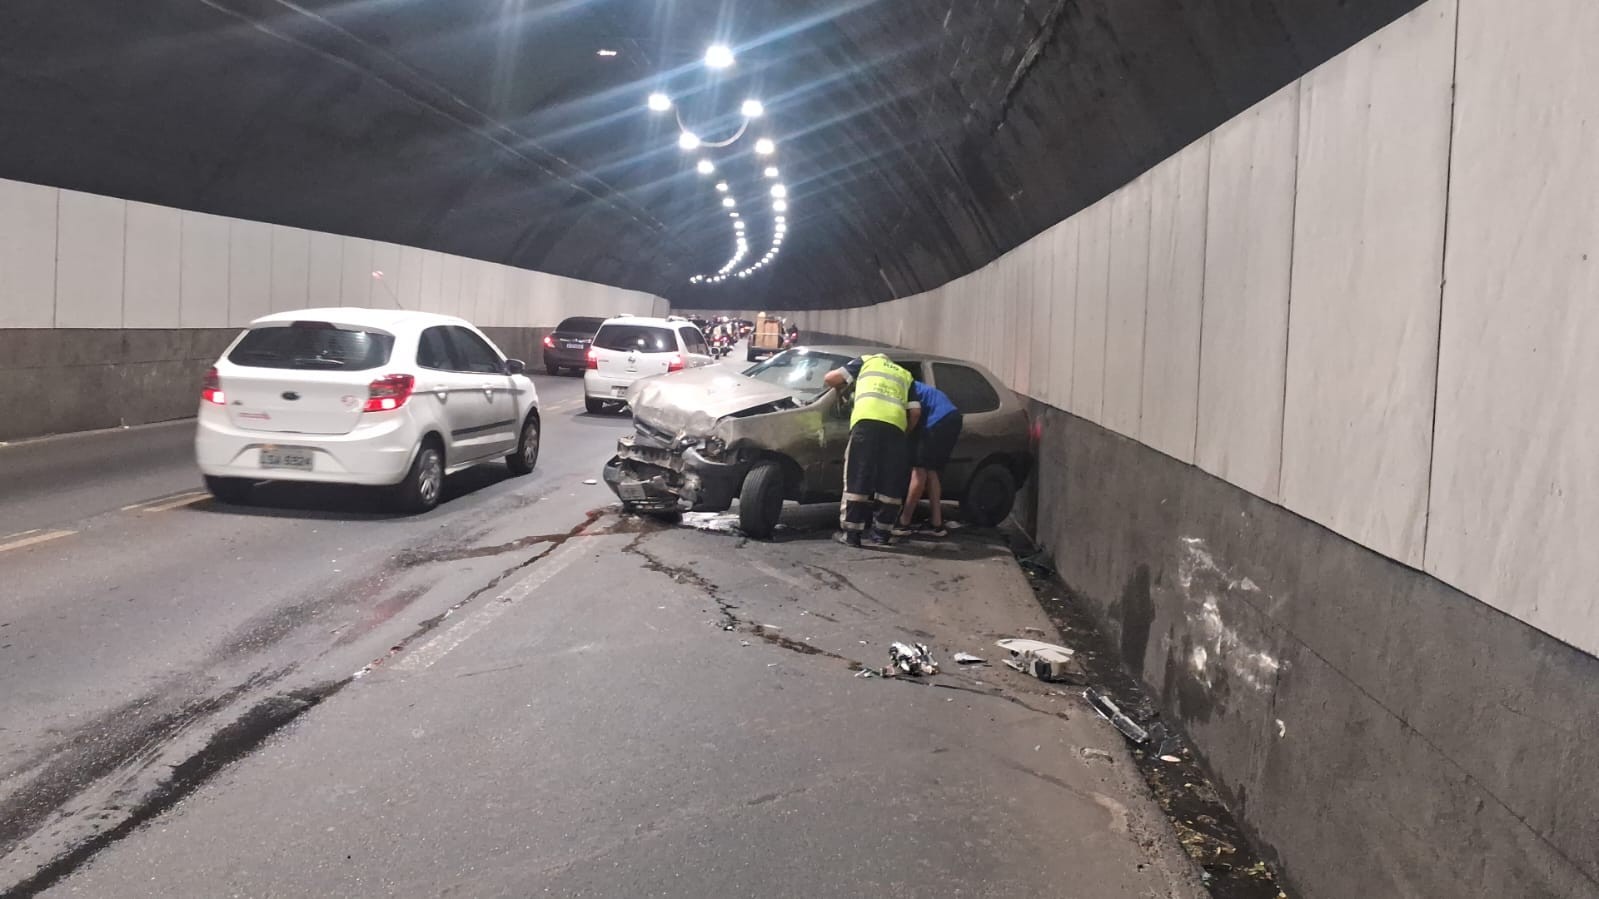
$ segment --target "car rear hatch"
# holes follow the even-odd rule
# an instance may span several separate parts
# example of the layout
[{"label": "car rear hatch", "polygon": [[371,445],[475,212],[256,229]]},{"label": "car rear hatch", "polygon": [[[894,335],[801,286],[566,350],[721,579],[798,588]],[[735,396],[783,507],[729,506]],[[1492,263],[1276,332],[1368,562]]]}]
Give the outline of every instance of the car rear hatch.
[{"label": "car rear hatch", "polygon": [[240,429],[267,432],[324,435],[348,434],[359,423],[369,392],[369,384],[384,373],[380,368],[389,362],[394,340],[392,335],[369,328],[300,321],[255,327],[241,338],[218,367],[229,422]]},{"label": "car rear hatch", "polygon": [[594,339],[594,356],[597,370],[604,375],[619,378],[636,378],[668,373],[674,360],[682,362],[676,351],[676,343],[671,330],[660,326],[612,323],[602,327]]}]

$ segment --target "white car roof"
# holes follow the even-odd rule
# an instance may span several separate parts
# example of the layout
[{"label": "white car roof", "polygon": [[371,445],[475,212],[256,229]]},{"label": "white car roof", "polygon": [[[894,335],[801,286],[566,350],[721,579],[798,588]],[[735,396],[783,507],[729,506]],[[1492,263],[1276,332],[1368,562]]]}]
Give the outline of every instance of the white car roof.
[{"label": "white car roof", "polygon": [[620,324],[637,324],[666,327],[673,327],[693,323],[685,318],[675,317],[669,318],[644,316],[625,315],[608,318],[601,325]]},{"label": "white car roof", "polygon": [[281,312],[261,317],[252,322],[251,326],[299,321],[324,321],[339,324],[374,328],[388,332],[403,330],[419,330],[426,327],[440,325],[471,325],[465,320],[458,317],[426,312],[392,309],[377,309],[354,307],[322,307]]}]

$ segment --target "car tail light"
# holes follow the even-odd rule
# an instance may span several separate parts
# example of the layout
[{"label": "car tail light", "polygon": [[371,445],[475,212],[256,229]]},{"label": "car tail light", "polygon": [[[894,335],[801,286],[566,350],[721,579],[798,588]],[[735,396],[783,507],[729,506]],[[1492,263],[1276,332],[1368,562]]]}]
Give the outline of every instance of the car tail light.
[{"label": "car tail light", "polygon": [[591,370],[598,370],[598,358],[595,350],[590,349],[587,354],[587,368]]},{"label": "car tail light", "polygon": [[213,366],[205,376],[202,383],[202,400],[217,405],[225,405],[226,401],[225,394],[220,385],[219,371]]},{"label": "car tail light", "polygon": [[412,394],[415,386],[414,376],[407,374],[391,374],[369,383],[369,397],[364,407],[363,412],[374,412],[391,411],[402,407]]},{"label": "car tail light", "polygon": [[684,369],[684,361],[682,355],[678,353],[672,353],[669,363],[668,373],[680,371]]},{"label": "car tail light", "polygon": [[543,345],[547,348],[554,348],[555,344],[552,335],[546,335],[543,339]]}]

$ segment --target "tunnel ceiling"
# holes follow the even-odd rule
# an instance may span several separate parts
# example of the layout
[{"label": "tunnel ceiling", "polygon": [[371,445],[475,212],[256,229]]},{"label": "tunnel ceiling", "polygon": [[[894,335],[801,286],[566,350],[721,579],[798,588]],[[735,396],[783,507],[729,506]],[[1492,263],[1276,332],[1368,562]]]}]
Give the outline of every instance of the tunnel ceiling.
[{"label": "tunnel ceiling", "polygon": [[[0,7],[0,176],[185,208],[419,246],[655,292],[687,306],[817,308],[857,305],[926,290],[971,271],[1114,189],[1271,92],[1417,5],[1414,0],[855,0],[12,0]],[[751,236],[751,263],[765,251],[772,231],[769,162],[790,190],[787,240],[775,262],[748,278],[704,286],[689,277],[719,269],[733,252],[733,230],[713,183],[726,178]],[[652,91],[669,93],[690,129],[716,140],[738,129],[740,100],[758,96],[768,111],[731,147],[684,152],[673,112],[650,112],[644,101]],[[714,74],[702,61],[711,42],[731,45],[736,65]],[[774,158],[757,158],[752,146],[763,135],[779,143]],[[694,168],[705,157],[720,168],[708,178]]]}]

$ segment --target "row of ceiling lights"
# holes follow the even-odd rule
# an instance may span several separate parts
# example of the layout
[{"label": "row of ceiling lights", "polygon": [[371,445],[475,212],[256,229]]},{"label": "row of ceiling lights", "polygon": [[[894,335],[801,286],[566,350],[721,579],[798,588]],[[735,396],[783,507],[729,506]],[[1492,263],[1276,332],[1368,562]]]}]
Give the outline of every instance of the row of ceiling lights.
[{"label": "row of ceiling lights", "polygon": [[[787,188],[780,180],[769,189],[774,214],[772,239],[769,248],[759,260],[743,268],[737,267],[750,254],[745,224],[737,209],[738,203],[726,180],[717,182],[716,189],[722,196],[721,202],[732,221],[735,240],[735,252],[715,274],[696,274],[689,279],[691,283],[719,283],[731,277],[745,278],[776,260],[786,236]],[[735,144],[747,131],[751,122],[765,114],[764,104],[753,98],[744,100],[740,107],[743,123],[735,134],[723,141],[707,141],[688,127],[678,115],[679,147],[689,153],[706,147],[721,148]],[[713,71],[732,67],[736,59],[730,48],[721,43],[708,48],[703,62]],[[648,97],[647,106],[653,112],[662,113],[676,110],[672,97],[657,91]],[[754,150],[758,157],[772,157],[777,151],[776,143],[767,136],[755,141]],[[703,157],[696,163],[696,170],[704,177],[717,172],[715,162]],[[764,177],[775,180],[781,176],[776,165],[767,165],[763,171]]]}]

